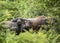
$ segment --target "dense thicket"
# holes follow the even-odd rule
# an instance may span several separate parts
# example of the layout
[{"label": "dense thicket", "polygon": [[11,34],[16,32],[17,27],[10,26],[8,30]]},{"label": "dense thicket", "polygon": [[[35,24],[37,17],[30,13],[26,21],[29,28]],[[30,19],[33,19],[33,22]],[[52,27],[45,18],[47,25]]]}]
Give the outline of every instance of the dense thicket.
[{"label": "dense thicket", "polygon": [[[60,0],[0,0],[0,43],[60,43]],[[36,34],[36,33],[32,33],[32,32],[25,32],[25,33],[21,33],[19,36],[16,36],[15,34],[12,34],[11,32],[6,30],[6,28],[3,27],[4,25],[2,24],[3,21],[11,20],[13,17],[32,18],[32,17],[37,17],[37,16],[45,15],[45,16],[51,16],[51,17],[55,17],[58,20],[58,23],[56,25],[50,27],[51,29],[47,32],[44,29],[43,31],[39,31],[39,33]],[[6,30],[6,31],[5,30]]]}]

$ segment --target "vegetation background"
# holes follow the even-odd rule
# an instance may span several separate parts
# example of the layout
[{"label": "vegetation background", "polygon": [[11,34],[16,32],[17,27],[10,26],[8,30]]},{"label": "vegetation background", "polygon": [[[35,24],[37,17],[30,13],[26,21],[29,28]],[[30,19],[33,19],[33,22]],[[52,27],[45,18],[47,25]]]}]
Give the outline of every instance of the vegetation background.
[{"label": "vegetation background", "polygon": [[[60,43],[60,0],[0,0],[0,43]],[[30,18],[38,16],[42,16],[41,15],[55,17],[58,21],[59,22],[55,25],[50,27],[50,30],[48,32],[44,30],[40,30],[36,35],[36,33],[32,33],[32,31],[28,32],[27,31],[23,33],[21,33],[21,34],[17,36],[14,34],[13,34],[2,26],[5,26],[1,23],[4,21],[10,20],[14,17],[19,17],[26,18]],[[6,30],[6,31],[5,32],[5,30]]]}]

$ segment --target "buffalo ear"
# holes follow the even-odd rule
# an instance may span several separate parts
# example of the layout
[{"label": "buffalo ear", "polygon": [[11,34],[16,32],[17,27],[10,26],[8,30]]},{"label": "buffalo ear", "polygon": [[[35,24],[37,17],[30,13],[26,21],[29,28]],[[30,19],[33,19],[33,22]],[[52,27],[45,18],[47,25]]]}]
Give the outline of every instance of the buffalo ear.
[{"label": "buffalo ear", "polygon": [[20,19],[24,22],[25,21],[26,23],[27,20],[23,18]]},{"label": "buffalo ear", "polygon": [[14,18],[10,21],[14,22],[18,22],[17,21],[18,18]]}]

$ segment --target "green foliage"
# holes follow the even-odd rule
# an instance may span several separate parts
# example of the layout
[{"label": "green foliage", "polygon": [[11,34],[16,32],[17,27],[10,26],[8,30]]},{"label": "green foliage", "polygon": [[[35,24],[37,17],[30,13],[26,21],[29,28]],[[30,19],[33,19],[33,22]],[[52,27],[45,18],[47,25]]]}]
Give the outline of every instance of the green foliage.
[{"label": "green foliage", "polygon": [[5,39],[6,43],[14,43],[12,42],[17,43],[56,43],[60,42],[59,39],[60,41],[60,35],[51,30],[51,31],[48,32],[48,33],[45,31],[40,31],[37,33],[33,33],[32,31],[30,32],[27,31],[23,33],[21,33],[18,35],[16,35],[9,31],[8,30],[6,36],[5,34],[6,38]]},{"label": "green foliage", "polygon": [[[60,43],[60,0],[0,0],[0,43]],[[45,28],[48,28],[49,26],[50,30],[48,31],[46,31],[46,29],[45,30],[41,30],[37,33],[32,33],[34,32],[30,33],[32,32],[27,32],[27,31],[23,33],[19,33],[21,34],[17,36],[13,33],[10,33],[12,32],[5,30],[7,29],[2,26],[5,26],[1,23],[8,20],[10,20],[14,17],[19,17],[26,18],[30,18],[38,16],[41,16],[39,15],[44,15],[49,17],[53,17],[57,19],[57,24],[53,26],[50,24],[46,26],[43,27]]]},{"label": "green foliage", "polygon": [[43,33],[41,33],[41,32],[37,34],[36,33],[32,33],[26,32],[24,33],[22,33],[19,35],[18,36],[12,35],[8,33],[10,35],[7,35],[6,39],[6,43],[14,43],[12,42],[17,43],[41,43],[39,42],[44,43],[48,42],[46,38],[47,35]]}]

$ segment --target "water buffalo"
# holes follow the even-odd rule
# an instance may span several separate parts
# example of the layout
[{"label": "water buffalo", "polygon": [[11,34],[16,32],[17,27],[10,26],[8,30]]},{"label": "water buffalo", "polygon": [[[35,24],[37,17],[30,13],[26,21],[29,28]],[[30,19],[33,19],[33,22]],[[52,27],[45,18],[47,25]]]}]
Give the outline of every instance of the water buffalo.
[{"label": "water buffalo", "polygon": [[[29,24],[29,29],[31,27],[33,30],[38,31],[42,25],[53,25],[51,26],[56,25],[54,24],[58,21],[56,19],[52,17],[40,16],[35,18],[30,18],[26,19],[27,21],[26,20],[25,24]],[[49,26],[46,30],[48,31],[50,29]],[[43,29],[45,28],[43,27],[42,27]]]},{"label": "water buffalo", "polygon": [[39,30],[41,25],[48,24],[47,20],[48,22],[48,18],[45,16],[38,16],[40,17],[32,18],[28,18],[25,24],[29,21],[29,24],[32,29],[38,31]]},{"label": "water buffalo", "polygon": [[25,19],[21,18],[18,18],[12,19],[12,22],[16,22],[18,27],[20,28],[20,30],[24,31],[24,29],[28,30],[29,32],[29,28],[33,28],[31,29],[38,31],[40,29],[40,25],[48,24],[47,19],[47,17],[45,16],[38,16],[40,17],[32,18]]},{"label": "water buffalo", "polygon": [[6,26],[9,30],[10,28],[10,31],[13,31],[17,34],[15,35],[19,35],[19,33],[23,31],[23,29],[22,24],[17,24],[17,22],[7,21],[5,21],[5,28]]}]

